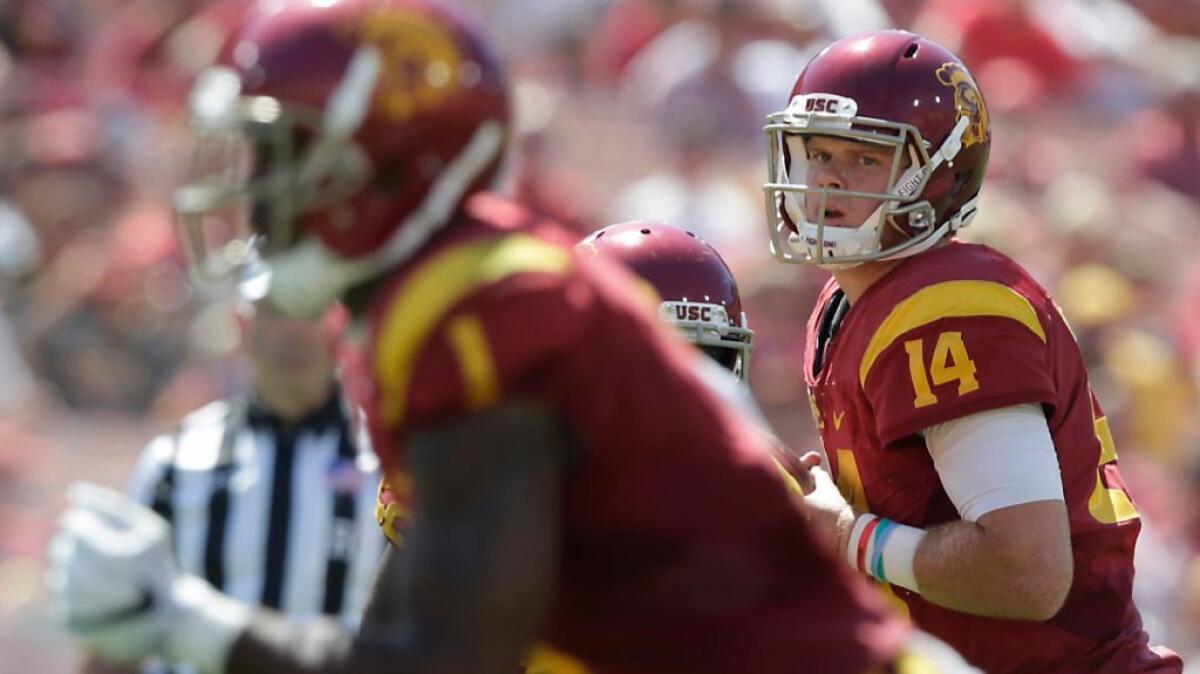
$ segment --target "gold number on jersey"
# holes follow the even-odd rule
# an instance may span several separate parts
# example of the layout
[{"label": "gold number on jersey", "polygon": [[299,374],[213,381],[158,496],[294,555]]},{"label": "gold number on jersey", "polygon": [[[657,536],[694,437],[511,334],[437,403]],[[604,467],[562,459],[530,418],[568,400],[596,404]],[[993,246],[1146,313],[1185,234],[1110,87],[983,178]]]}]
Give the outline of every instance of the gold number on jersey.
[{"label": "gold number on jersey", "polygon": [[1095,486],[1088,500],[1088,510],[1097,521],[1107,524],[1114,524],[1138,518],[1139,514],[1127,493],[1122,489],[1111,489],[1106,487],[1103,480],[1104,466],[1117,460],[1115,445],[1107,418],[1099,417],[1095,422],[1095,433],[1101,444],[1101,448]]},{"label": "gold number on jersey", "polygon": [[909,357],[909,368],[915,393],[914,407],[919,408],[934,404],[939,400],[932,392],[923,360],[923,339],[905,341],[905,348]]},{"label": "gold number on jersey", "polygon": [[968,354],[962,339],[961,332],[954,331],[940,333],[934,348],[932,360],[927,372],[923,359],[924,347],[922,339],[909,340],[904,343],[909,357],[909,368],[915,394],[914,407],[919,408],[938,403],[938,398],[931,390],[930,377],[934,385],[941,385],[955,380],[959,381],[958,394],[963,395],[979,389],[979,384],[975,376],[977,369],[975,364]]}]

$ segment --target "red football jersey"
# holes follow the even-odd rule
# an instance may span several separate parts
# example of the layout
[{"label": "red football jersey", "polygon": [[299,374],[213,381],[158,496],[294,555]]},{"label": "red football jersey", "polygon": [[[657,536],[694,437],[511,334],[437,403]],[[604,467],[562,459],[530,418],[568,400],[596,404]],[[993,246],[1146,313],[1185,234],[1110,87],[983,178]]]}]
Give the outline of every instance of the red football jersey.
[{"label": "red football jersey", "polygon": [[809,322],[805,363],[813,410],[840,490],[856,507],[921,529],[960,518],[943,487],[920,434],[923,429],[964,415],[1024,403],[1043,404],[1061,468],[1075,560],[1073,586],[1062,610],[1048,622],[1010,621],[973,616],[934,605],[898,585],[889,588],[905,603],[916,625],[955,646],[968,660],[990,673],[1027,672],[1084,673],[1179,672],[1182,667],[1176,655],[1151,652],[1131,597],[1134,547],[1140,528],[1139,515],[1121,480],[1108,423],[1091,391],[1079,346],[1052,298],[1013,260],[987,247],[954,242],[902,262],[872,286],[844,313],[832,339],[827,338],[820,369],[816,371],[819,335],[828,334],[834,313],[826,310],[840,293],[832,279],[822,294]]},{"label": "red football jersey", "polygon": [[767,441],[706,389],[696,371],[703,358],[656,321],[653,308],[623,270],[593,256],[576,256],[571,238],[554,225],[537,221],[516,204],[484,195],[469,202],[466,216],[391,280],[374,307],[366,360],[373,372],[367,407],[375,447],[389,476],[403,470],[403,446],[408,435],[515,396],[538,399],[556,412],[579,444],[565,486],[559,587],[536,668],[541,672],[652,673],[743,672],[864,672],[892,659],[909,632],[904,620],[885,611],[870,588],[818,550],[772,459]]}]

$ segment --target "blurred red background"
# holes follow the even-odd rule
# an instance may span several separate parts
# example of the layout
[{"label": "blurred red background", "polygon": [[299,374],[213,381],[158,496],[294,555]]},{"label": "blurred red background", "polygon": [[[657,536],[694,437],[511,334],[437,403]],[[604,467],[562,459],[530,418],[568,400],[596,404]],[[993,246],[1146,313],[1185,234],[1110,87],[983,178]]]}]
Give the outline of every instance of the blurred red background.
[{"label": "blurred red background", "polygon": [[[980,215],[964,236],[1009,251],[1056,293],[1089,358],[1096,387],[1117,435],[1121,466],[1147,523],[1139,549],[1137,594],[1154,642],[1167,644],[1193,658],[1200,653],[1200,438],[1197,432],[1200,330],[1200,141],[1200,1],[1172,0],[475,0],[483,22],[509,63],[517,102],[517,152],[508,174],[509,188],[583,233],[610,222],[653,217],[695,230],[719,248],[738,275],[758,344],[750,380],[782,438],[800,449],[816,443],[800,373],[803,323],[824,274],[775,264],[767,251],[760,185],[764,178],[763,116],[784,106],[793,80],[808,57],[833,37],[884,26],[916,29],[958,51],[975,73],[991,106],[995,142]],[[83,478],[119,486],[142,444],[191,408],[237,389],[245,381],[226,295],[189,286],[167,205],[188,153],[182,108],[192,76],[209,60],[245,0],[13,0],[0,7],[0,329],[0,659],[44,674],[72,671],[77,653],[52,626],[41,590],[41,555],[68,482]]]}]

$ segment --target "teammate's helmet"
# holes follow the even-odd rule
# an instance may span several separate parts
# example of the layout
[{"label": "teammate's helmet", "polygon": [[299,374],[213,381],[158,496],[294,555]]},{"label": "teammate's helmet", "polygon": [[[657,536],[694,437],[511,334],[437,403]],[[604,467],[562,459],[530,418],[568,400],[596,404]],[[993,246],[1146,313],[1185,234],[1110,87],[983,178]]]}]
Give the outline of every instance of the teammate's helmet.
[{"label": "teammate's helmet", "polygon": [[508,128],[507,88],[500,67],[477,30],[443,0],[271,0],[253,3],[227,41],[216,64],[200,74],[189,100],[190,123],[197,140],[190,181],[174,197],[185,246],[200,277],[221,276],[250,259],[253,247],[272,269],[271,294],[285,311],[312,312],[349,288],[405,261],[451,218],[469,194],[491,186],[501,161]]},{"label": "teammate's helmet", "polygon": [[661,320],[677,327],[688,341],[698,346],[712,358],[744,380],[747,376],[754,335],[742,310],[737,284],[727,265],[715,249],[691,232],[659,222],[634,221],[609,226],[594,232],[579,243],[578,247],[618,260],[651,285],[662,300],[659,310]]},{"label": "teammate's helmet", "polygon": [[[938,44],[914,34],[890,29],[839,39],[814,57],[796,80],[787,109],[768,116],[769,182],[764,186],[773,254],[782,261],[834,266],[905,257],[925,250],[968,223],[974,215],[989,155],[991,132],[988,112],[980,90],[960,59]],[[806,184],[806,159],[788,151],[787,137],[828,136],[876,144],[894,149],[888,186],[885,193],[870,193]],[[856,228],[825,225],[825,201],[831,197],[869,199],[879,205],[873,215]],[[819,202],[815,222],[806,217],[805,203],[816,198]]]}]

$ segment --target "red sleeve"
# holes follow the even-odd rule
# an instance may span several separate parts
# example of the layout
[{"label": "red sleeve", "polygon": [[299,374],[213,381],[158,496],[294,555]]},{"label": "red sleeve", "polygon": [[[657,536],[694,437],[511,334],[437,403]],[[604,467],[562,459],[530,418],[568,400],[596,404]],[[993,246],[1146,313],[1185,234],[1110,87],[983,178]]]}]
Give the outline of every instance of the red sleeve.
[{"label": "red sleeve", "polygon": [[864,391],[873,408],[880,441],[886,445],[940,423],[986,410],[1034,402],[1053,404],[1055,398],[1047,345],[1043,336],[1021,322],[1002,316],[957,316],[938,319],[903,333],[889,343],[871,360],[869,351],[859,372]]},{"label": "red sleeve", "polygon": [[459,415],[483,409],[515,395],[536,394],[539,382],[553,371],[559,357],[577,343],[586,319],[586,305],[578,300],[588,292],[576,277],[534,272],[514,274],[474,291],[439,319],[415,358],[406,392],[396,397],[403,399],[404,411],[396,428],[404,431],[445,422]]}]

